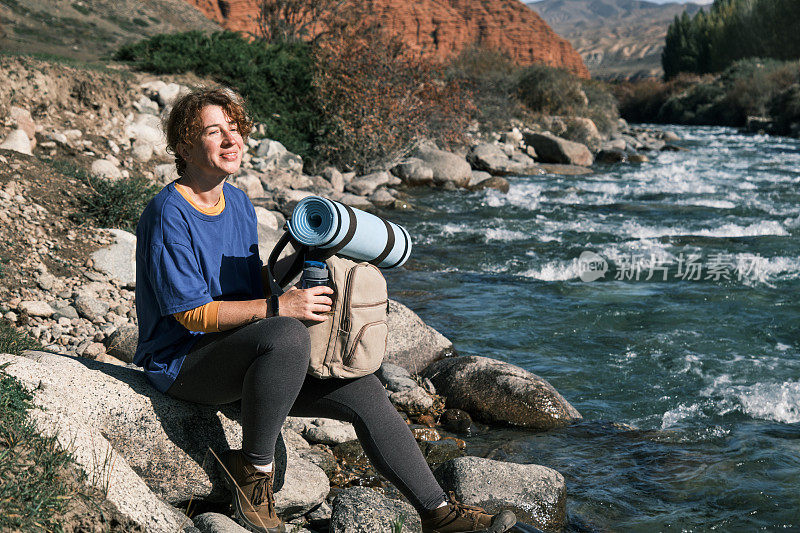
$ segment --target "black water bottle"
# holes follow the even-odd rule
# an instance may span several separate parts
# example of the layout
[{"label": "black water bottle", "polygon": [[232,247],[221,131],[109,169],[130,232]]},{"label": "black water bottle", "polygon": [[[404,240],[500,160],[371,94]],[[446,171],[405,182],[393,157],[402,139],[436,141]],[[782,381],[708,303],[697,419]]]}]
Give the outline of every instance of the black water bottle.
[{"label": "black water bottle", "polygon": [[[329,278],[329,271],[325,262],[315,261],[304,261],[303,271],[301,278],[301,288],[304,289],[324,285],[331,287],[334,291],[334,294],[328,295],[335,304],[335,288]],[[333,313],[333,306],[331,312],[319,313],[329,315]]]},{"label": "black water bottle", "polygon": [[316,261],[304,261],[303,270],[301,280],[301,288],[305,289],[317,286],[329,284],[328,275],[328,270],[327,266],[324,262]]}]

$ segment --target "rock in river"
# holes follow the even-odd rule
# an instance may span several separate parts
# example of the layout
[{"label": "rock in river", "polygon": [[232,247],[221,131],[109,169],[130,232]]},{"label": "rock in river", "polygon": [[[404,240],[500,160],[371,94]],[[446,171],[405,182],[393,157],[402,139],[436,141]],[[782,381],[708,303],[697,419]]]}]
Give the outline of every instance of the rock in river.
[{"label": "rock in river", "polygon": [[515,365],[485,357],[470,356],[444,359],[430,364],[420,375],[430,378],[439,393],[446,397],[447,407],[462,409],[482,420],[491,423],[506,423],[542,431],[567,425],[581,417],[580,413],[545,380]]},{"label": "rock in river", "polygon": [[462,457],[449,460],[436,469],[435,476],[445,491],[453,491],[457,499],[463,503],[482,507],[491,513],[497,513],[504,509],[511,509],[520,521],[548,530],[560,530],[564,525],[566,510],[566,490],[564,477],[555,470],[535,464],[516,464],[475,457]]}]

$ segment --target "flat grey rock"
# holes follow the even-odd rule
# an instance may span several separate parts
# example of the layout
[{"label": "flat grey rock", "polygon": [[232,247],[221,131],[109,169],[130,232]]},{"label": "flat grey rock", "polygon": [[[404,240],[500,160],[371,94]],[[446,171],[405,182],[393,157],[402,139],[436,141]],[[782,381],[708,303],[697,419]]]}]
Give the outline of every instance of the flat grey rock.
[{"label": "flat grey rock", "polygon": [[564,527],[566,512],[566,488],[563,476],[555,470],[539,465],[510,463],[475,457],[462,457],[449,460],[436,469],[435,476],[445,491],[453,491],[457,499],[465,504],[483,507],[488,512],[494,514],[506,509],[512,510],[520,521],[548,530],[560,530]]},{"label": "flat grey rock", "polygon": [[[143,481],[153,493],[168,503],[178,505],[197,498],[220,502],[228,501],[230,496],[213,453],[241,448],[241,430],[238,407],[234,405],[215,407],[180,401],[159,392],[152,387],[138,368],[112,365],[96,361],[40,352],[26,352],[26,357],[2,356],[13,363],[5,370],[37,388],[42,381],[46,386],[36,393],[48,410],[47,415],[58,415],[66,435],[71,424],[80,424],[82,430],[94,432],[108,441],[119,458],[117,464],[124,463],[139,475],[114,480],[121,490]],[[328,478],[321,469],[300,457],[295,450],[288,449],[288,463],[283,488],[276,493],[276,510],[284,517],[300,516],[321,503],[330,490]],[[147,503],[129,502],[136,507],[152,505]]]},{"label": "flat grey rock", "polygon": [[406,533],[416,533],[421,532],[421,523],[418,515],[412,506],[407,503],[387,498],[368,488],[360,487],[351,487],[341,492],[334,500],[332,506],[332,513],[329,529],[330,533],[388,533],[392,531],[393,526],[398,520],[402,520],[402,531]]},{"label": "flat grey rock", "polygon": [[456,154],[426,146],[417,149],[414,153],[414,157],[420,159],[431,169],[433,177],[433,182],[439,185],[447,183],[451,183],[457,187],[462,187],[469,183],[471,175],[471,166],[464,158]]},{"label": "flat grey rock", "polygon": [[410,372],[406,369],[400,366],[390,363],[383,363],[375,374],[388,390],[392,392],[398,392],[409,389],[412,389],[418,386],[417,382],[411,378]]}]

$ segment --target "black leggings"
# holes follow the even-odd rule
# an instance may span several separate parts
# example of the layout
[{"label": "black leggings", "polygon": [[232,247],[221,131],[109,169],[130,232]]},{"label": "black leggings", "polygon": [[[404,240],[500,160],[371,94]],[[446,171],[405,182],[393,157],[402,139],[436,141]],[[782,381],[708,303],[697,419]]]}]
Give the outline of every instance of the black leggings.
[{"label": "black leggings", "polygon": [[241,400],[242,450],[254,464],[268,464],[272,462],[278,434],[287,415],[332,418],[352,423],[365,452],[377,470],[397,487],[419,511],[431,510],[445,499],[445,494],[434,478],[408,426],[390,402],[383,387],[373,374],[355,379],[317,379],[306,374],[309,362],[309,337],[306,327],[298,320],[287,317],[272,317],[225,332],[205,335],[186,356],[176,380],[167,392],[170,396],[195,403],[218,405]]}]

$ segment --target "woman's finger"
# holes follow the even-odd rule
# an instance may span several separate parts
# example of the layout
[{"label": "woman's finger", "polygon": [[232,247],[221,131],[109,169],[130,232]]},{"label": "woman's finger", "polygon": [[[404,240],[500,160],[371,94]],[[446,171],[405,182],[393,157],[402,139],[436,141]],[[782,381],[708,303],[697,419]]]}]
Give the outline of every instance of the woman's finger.
[{"label": "woman's finger", "polygon": [[331,305],[315,304],[310,307],[312,312],[317,313],[321,313],[330,312],[331,310]]},{"label": "woman's finger", "polygon": [[324,296],[318,296],[314,298],[313,302],[316,304],[321,304],[329,306],[333,306],[333,302],[331,298]]},{"label": "woman's finger", "polygon": [[333,289],[326,285],[317,286],[308,288],[309,289],[304,289],[306,292],[315,296],[326,294],[333,294]]}]

